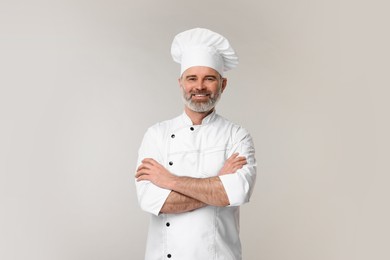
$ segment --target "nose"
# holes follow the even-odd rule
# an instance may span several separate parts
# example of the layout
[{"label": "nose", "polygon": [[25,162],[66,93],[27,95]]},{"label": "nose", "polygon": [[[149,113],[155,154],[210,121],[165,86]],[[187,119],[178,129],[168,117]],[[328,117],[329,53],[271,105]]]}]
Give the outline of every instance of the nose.
[{"label": "nose", "polygon": [[199,80],[196,85],[195,88],[198,90],[204,90],[206,87],[205,83],[203,82],[205,81]]}]

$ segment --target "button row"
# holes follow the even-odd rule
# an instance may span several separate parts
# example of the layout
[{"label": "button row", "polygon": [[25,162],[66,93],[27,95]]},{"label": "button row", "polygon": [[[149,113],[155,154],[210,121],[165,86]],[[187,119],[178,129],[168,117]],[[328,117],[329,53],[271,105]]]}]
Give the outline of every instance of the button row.
[{"label": "button row", "polygon": [[[171,258],[173,256],[171,254],[167,254],[167,258]],[[166,226],[169,227],[170,225],[170,223],[168,222],[166,222]]]},{"label": "button row", "polygon": [[[194,127],[190,127],[190,130],[193,131],[196,129]],[[171,137],[172,139],[175,138],[175,134],[171,134]]]}]

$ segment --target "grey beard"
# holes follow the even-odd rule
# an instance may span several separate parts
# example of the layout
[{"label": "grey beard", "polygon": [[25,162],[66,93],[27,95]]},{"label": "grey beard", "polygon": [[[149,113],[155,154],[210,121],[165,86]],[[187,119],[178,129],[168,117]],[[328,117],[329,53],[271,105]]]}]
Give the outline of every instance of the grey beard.
[{"label": "grey beard", "polygon": [[206,102],[196,102],[192,101],[191,97],[192,95],[191,94],[187,97],[184,92],[183,90],[183,93],[182,98],[184,103],[187,107],[193,111],[203,113],[203,112],[207,112],[213,109],[216,105],[220,99],[222,91],[219,89],[218,93],[214,95],[211,95],[208,101]]}]

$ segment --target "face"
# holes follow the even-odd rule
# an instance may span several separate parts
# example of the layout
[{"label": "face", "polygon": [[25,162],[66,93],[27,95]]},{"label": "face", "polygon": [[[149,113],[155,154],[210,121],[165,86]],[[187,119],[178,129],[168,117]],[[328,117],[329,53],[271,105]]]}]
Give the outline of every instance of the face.
[{"label": "face", "polygon": [[179,80],[180,87],[182,88],[183,94],[183,100],[187,108],[195,112],[204,113],[212,110],[220,99],[220,97],[226,86],[227,81],[226,78],[222,78],[218,72],[212,68],[200,66],[195,66],[188,69],[184,72]]}]

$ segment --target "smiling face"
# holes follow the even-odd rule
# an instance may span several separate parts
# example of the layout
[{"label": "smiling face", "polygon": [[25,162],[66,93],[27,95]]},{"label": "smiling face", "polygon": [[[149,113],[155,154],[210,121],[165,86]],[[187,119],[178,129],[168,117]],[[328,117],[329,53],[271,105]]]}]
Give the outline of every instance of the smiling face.
[{"label": "smiling face", "polygon": [[179,83],[182,89],[183,93],[183,100],[187,108],[195,112],[202,113],[208,112],[212,110],[215,106],[219,100],[221,95],[225,88],[227,82],[226,78],[222,78],[219,73],[215,70],[211,68],[202,66],[195,66],[191,67],[184,72],[179,80]]}]

